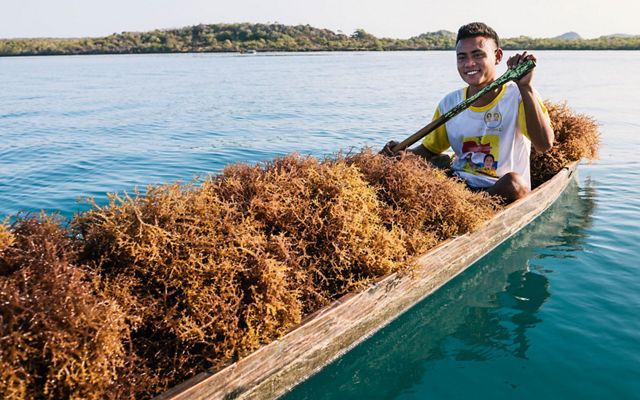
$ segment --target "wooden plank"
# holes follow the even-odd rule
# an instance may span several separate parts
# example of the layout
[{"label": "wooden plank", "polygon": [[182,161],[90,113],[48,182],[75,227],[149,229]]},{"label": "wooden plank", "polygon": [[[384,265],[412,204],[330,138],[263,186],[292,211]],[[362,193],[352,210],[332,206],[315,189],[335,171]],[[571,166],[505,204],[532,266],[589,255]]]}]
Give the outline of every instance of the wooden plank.
[{"label": "wooden plank", "polygon": [[466,268],[524,227],[553,203],[564,190],[572,179],[578,163],[573,163],[528,196],[510,205],[476,231],[446,241],[419,258],[409,272],[394,273],[382,279],[364,291],[346,296],[316,313],[279,340],[265,346],[243,359],[217,372],[211,371],[202,373],[158,396],[157,400],[178,399],[271,399],[279,397],[326,365],[364,340],[466,269]]}]

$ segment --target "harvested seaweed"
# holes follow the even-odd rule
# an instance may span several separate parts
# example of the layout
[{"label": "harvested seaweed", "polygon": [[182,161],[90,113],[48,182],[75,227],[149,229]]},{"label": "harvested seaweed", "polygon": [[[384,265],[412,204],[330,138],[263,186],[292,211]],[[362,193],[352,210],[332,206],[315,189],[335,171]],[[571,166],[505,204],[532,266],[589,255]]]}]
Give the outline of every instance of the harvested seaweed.
[{"label": "harvested seaweed", "polygon": [[148,378],[132,373],[136,362],[127,354],[128,332],[126,316],[115,300],[106,297],[99,291],[97,277],[78,265],[73,245],[55,217],[44,216],[20,218],[10,227],[14,242],[0,250],[0,398],[94,399],[132,397],[137,390],[144,390]]},{"label": "harvested seaweed", "polygon": [[547,152],[540,154],[532,150],[531,157],[531,174],[532,186],[535,188],[552,177],[568,164],[582,159],[591,160],[597,159],[600,139],[598,124],[593,118],[583,114],[576,113],[565,103],[554,104],[549,102],[545,102],[551,121],[555,136],[553,147]]},{"label": "harvested seaweed", "polygon": [[0,224],[0,251],[8,247],[12,244],[14,240],[14,236],[11,232],[9,226],[5,223]]},{"label": "harvested seaweed", "polygon": [[485,193],[474,193],[468,190],[465,184],[458,180],[447,177],[444,172],[415,155],[408,153],[399,160],[374,154],[369,148],[364,151],[347,157],[347,161],[357,166],[362,173],[366,181],[376,189],[379,197],[385,205],[382,214],[383,222],[388,226],[397,226],[400,230],[408,253],[412,255],[422,254],[442,240],[474,230],[483,222],[492,217],[499,208],[496,199],[492,199]]}]

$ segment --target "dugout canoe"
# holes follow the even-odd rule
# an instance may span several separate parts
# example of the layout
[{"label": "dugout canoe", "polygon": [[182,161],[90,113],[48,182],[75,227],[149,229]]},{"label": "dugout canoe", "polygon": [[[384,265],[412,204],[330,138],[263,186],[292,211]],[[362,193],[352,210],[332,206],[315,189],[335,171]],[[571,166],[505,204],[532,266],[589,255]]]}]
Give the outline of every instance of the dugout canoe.
[{"label": "dugout canoe", "polygon": [[535,190],[527,197],[511,204],[475,231],[447,240],[417,259],[410,273],[395,273],[382,278],[363,291],[346,295],[323,309],[310,315],[298,326],[282,338],[263,347],[246,357],[220,370],[203,372],[156,397],[157,400],[210,399],[271,399],[279,397],[364,340],[445,284],[535,219],[556,200],[574,178],[578,163],[574,162]]}]

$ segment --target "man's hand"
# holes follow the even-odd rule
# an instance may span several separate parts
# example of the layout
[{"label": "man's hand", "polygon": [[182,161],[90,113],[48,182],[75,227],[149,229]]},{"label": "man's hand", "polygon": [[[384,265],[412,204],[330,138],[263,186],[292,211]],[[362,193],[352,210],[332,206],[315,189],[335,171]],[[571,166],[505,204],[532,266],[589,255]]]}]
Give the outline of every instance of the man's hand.
[{"label": "man's hand", "polygon": [[[513,68],[527,60],[533,60],[535,63],[537,60],[535,56],[524,51],[523,53],[519,53],[511,57],[507,60],[507,64],[508,68]],[[533,69],[530,72],[518,80],[516,82],[519,88],[525,88],[530,86],[533,78]]]},{"label": "man's hand", "polygon": [[392,140],[385,144],[384,148],[378,153],[389,157],[396,157],[400,155],[400,152],[395,152],[391,149],[400,143]]},{"label": "man's hand", "polygon": [[[533,147],[537,152],[542,153],[548,150],[553,146],[554,138],[554,133],[548,118],[544,113],[541,105],[538,100],[532,85],[533,74],[533,70],[515,82],[520,92],[526,118],[526,127]],[[509,58],[507,62],[508,67],[512,68],[527,60],[537,61],[536,57],[530,54],[525,51],[521,54],[517,54]]]}]

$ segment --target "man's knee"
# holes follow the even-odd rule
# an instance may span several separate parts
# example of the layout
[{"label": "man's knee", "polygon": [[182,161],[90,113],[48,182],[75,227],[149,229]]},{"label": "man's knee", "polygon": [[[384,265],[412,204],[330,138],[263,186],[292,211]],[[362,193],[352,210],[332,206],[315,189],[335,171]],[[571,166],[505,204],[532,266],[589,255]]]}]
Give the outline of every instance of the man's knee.
[{"label": "man's knee", "polygon": [[510,203],[524,197],[529,193],[529,189],[522,175],[515,172],[509,172],[501,177],[488,193],[500,196],[508,203]]},{"label": "man's knee", "polygon": [[513,189],[514,193],[518,194],[518,198],[525,197],[529,193],[529,189],[527,184],[524,178],[521,174],[514,172],[510,172],[505,175],[510,185]]}]

